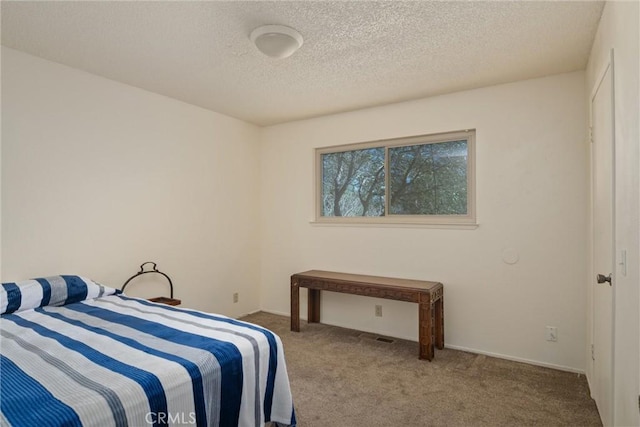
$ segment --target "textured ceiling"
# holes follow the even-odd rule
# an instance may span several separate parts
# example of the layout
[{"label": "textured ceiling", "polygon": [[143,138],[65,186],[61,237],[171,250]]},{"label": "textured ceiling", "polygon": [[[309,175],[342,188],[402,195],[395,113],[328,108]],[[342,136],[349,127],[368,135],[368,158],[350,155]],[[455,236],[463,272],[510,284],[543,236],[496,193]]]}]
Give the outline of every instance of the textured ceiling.
[{"label": "textured ceiling", "polygon": [[[524,1],[495,2],[365,1],[227,1],[199,2],[179,1],[141,2],[63,1],[25,2],[2,1],[2,44],[6,46],[260,125],[266,125],[467,89],[584,69],[602,10],[604,2]],[[296,28],[304,37],[303,47],[289,58],[281,60],[265,57],[249,42],[248,34],[262,24],[282,24]]]}]

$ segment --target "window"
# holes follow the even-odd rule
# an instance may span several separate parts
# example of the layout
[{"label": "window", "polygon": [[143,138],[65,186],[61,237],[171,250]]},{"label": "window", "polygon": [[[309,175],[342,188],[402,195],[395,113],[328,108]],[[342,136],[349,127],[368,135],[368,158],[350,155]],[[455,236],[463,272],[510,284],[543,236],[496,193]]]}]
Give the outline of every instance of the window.
[{"label": "window", "polygon": [[475,224],[474,159],[475,148],[474,143],[475,131],[464,131],[330,147],[316,149],[317,188],[316,201],[316,221],[331,223],[402,223],[435,224]]}]

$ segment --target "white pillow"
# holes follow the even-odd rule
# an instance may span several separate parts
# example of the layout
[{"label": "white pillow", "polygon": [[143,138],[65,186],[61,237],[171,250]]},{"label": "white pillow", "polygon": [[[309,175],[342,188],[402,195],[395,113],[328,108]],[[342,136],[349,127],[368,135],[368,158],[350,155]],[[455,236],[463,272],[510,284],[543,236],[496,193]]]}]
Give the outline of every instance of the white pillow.
[{"label": "white pillow", "polygon": [[102,296],[118,293],[121,291],[101,285],[89,279],[79,276],[65,275],[43,278],[39,278],[16,282],[2,283],[0,290],[0,314],[7,314],[15,312],[49,305],[54,306],[60,306]]}]

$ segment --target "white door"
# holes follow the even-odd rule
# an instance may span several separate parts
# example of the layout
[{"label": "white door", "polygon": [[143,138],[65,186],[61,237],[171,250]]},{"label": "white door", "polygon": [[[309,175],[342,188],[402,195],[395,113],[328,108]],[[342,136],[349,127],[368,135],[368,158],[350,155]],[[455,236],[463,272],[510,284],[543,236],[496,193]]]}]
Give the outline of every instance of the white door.
[{"label": "white door", "polygon": [[592,211],[593,217],[593,263],[594,269],[592,278],[593,296],[592,318],[593,322],[593,368],[592,395],[597,405],[604,426],[613,425],[613,337],[614,323],[613,287],[615,283],[614,270],[614,176],[613,77],[613,54],[594,90],[591,101],[592,151],[593,201]]}]

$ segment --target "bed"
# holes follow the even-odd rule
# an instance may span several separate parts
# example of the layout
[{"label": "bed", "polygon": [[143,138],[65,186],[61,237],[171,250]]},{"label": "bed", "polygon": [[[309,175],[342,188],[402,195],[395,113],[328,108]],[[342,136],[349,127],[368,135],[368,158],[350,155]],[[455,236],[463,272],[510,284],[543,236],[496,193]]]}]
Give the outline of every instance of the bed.
[{"label": "bed", "polygon": [[0,292],[0,409],[0,426],[159,426],[166,425],[233,426],[295,426],[296,422],[282,344],[278,336],[262,327],[223,316],[164,305],[126,296],[118,291],[79,276],[58,276],[15,283],[3,283]]}]

